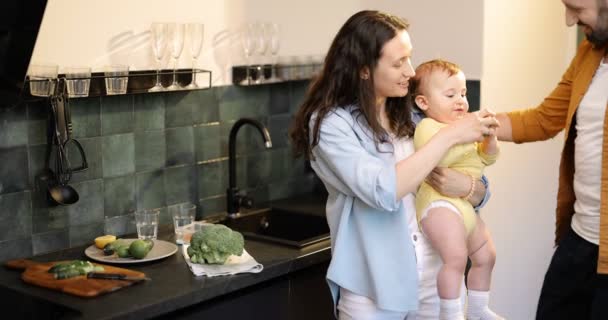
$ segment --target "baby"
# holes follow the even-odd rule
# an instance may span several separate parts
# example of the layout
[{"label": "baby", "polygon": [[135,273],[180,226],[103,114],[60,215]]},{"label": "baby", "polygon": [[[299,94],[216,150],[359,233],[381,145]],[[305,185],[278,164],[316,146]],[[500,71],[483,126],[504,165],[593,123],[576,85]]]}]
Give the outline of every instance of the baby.
[{"label": "baby", "polygon": [[[419,188],[416,197],[416,207],[419,226],[441,257],[443,264],[437,276],[437,286],[440,299],[440,319],[465,319],[459,298],[462,279],[467,263],[467,256],[471,259],[472,264],[467,277],[468,298],[467,319],[503,319],[490,310],[488,306],[491,275],[496,255],[494,246],[485,225],[468,200],[474,193],[477,181],[482,175],[484,166],[494,163],[499,152],[496,136],[492,133],[481,142],[457,145],[449,149],[437,166],[454,168],[471,176],[471,185],[470,192],[462,198],[453,198],[442,195],[424,181]],[[443,127],[463,117],[468,111],[467,91],[465,75],[456,64],[442,60],[433,60],[421,64],[416,70],[416,76],[410,80],[410,88],[414,104],[425,113],[426,117],[417,125],[414,137],[415,148],[420,149]]]}]

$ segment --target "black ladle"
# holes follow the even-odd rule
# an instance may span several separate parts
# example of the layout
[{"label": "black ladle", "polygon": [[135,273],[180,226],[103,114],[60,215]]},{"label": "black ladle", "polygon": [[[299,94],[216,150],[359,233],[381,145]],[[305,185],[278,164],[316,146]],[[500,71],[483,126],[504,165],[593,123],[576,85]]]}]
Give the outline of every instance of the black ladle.
[{"label": "black ladle", "polygon": [[58,204],[63,205],[68,205],[76,203],[79,199],[79,196],[77,192],[74,188],[67,184],[57,183],[53,185],[49,185],[48,190],[50,196],[52,200]]},{"label": "black ladle", "polygon": [[[63,172],[62,165],[57,165],[57,172],[53,172],[53,171],[49,169],[51,173],[51,178],[48,185],[48,192],[51,199],[56,203],[62,205],[68,205],[76,203],[79,199],[79,196],[76,190],[67,183],[68,177],[65,172]],[[58,156],[57,162],[61,162],[64,160],[58,159],[62,156]]]},{"label": "black ladle", "polygon": [[51,201],[55,204],[64,205],[68,205],[76,203],[79,199],[79,196],[76,190],[60,178],[61,175],[59,175],[53,171],[50,167],[50,161],[51,160],[47,161],[48,173],[47,188],[49,197]]}]

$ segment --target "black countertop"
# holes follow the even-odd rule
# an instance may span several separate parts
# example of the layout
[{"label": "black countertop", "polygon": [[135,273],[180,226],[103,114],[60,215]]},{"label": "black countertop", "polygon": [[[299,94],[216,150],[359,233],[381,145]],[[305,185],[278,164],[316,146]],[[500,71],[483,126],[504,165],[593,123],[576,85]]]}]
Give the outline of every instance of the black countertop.
[{"label": "black countertop", "polygon": [[[246,239],[245,249],[265,268],[262,272],[255,274],[250,273],[209,278],[204,276],[195,277],[189,269],[180,251],[165,259],[148,263],[119,266],[143,272],[153,280],[126,287],[111,293],[92,298],[82,298],[27,284],[20,279],[20,271],[0,267],[0,297],[12,297],[13,300],[0,298],[3,314],[9,313],[28,314],[27,310],[14,310],[29,305],[23,302],[21,307],[5,305],[11,301],[26,300],[34,307],[42,305],[50,305],[61,309],[65,308],[70,319],[148,319],[219,297],[314,265],[326,262],[330,259],[330,244],[328,240],[300,249]],[[325,202],[313,197],[309,198],[289,199],[272,203],[276,207],[303,210],[310,213],[323,214]],[[44,262],[51,261],[77,259],[86,259],[83,246],[33,257],[32,260]],[[159,239],[173,241],[173,231],[164,229],[160,233]]]}]

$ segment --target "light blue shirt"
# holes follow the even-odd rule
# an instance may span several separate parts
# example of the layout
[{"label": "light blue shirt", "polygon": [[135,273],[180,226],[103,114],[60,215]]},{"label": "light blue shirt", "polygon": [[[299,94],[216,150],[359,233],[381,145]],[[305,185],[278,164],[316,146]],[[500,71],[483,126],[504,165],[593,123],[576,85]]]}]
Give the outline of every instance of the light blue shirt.
[{"label": "light blue shirt", "polygon": [[[332,259],[328,268],[327,279],[336,304],[340,286],[355,293],[372,299],[380,309],[404,312],[416,310],[418,303],[418,285],[415,252],[411,243],[406,212],[401,200],[396,200],[396,181],[395,162],[392,143],[374,143],[373,136],[364,117],[354,105],[344,108],[336,108],[327,115],[321,123],[319,144],[312,149],[315,160],[310,162],[312,167],[323,182],[328,192],[326,213],[331,235]],[[315,118],[314,115],[310,121],[311,133]]]}]

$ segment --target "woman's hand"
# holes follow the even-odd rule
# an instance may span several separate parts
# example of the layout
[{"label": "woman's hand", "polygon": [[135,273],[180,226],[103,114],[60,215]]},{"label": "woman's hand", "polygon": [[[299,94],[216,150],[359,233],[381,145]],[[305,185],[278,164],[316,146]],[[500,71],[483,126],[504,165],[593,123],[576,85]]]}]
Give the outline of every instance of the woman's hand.
[{"label": "woman's hand", "polygon": [[490,135],[494,135],[499,124],[495,117],[495,113],[486,109],[481,110],[481,111],[473,113],[469,113],[464,116],[443,129],[453,138],[454,144],[458,144],[483,141],[484,137]]},{"label": "woman's hand", "polygon": [[466,196],[469,193],[471,184],[469,176],[456,170],[444,167],[437,167],[426,177],[426,182],[430,184],[435,190],[445,196],[457,198]]},{"label": "woman's hand", "polygon": [[[445,196],[457,198],[461,198],[467,196],[470,191],[471,185],[471,177],[468,175],[453,169],[442,167],[437,167],[426,177],[426,182],[433,187],[436,191]],[[486,191],[483,182],[477,180],[474,194],[469,198],[469,202],[474,206],[476,206],[482,201]]]}]

